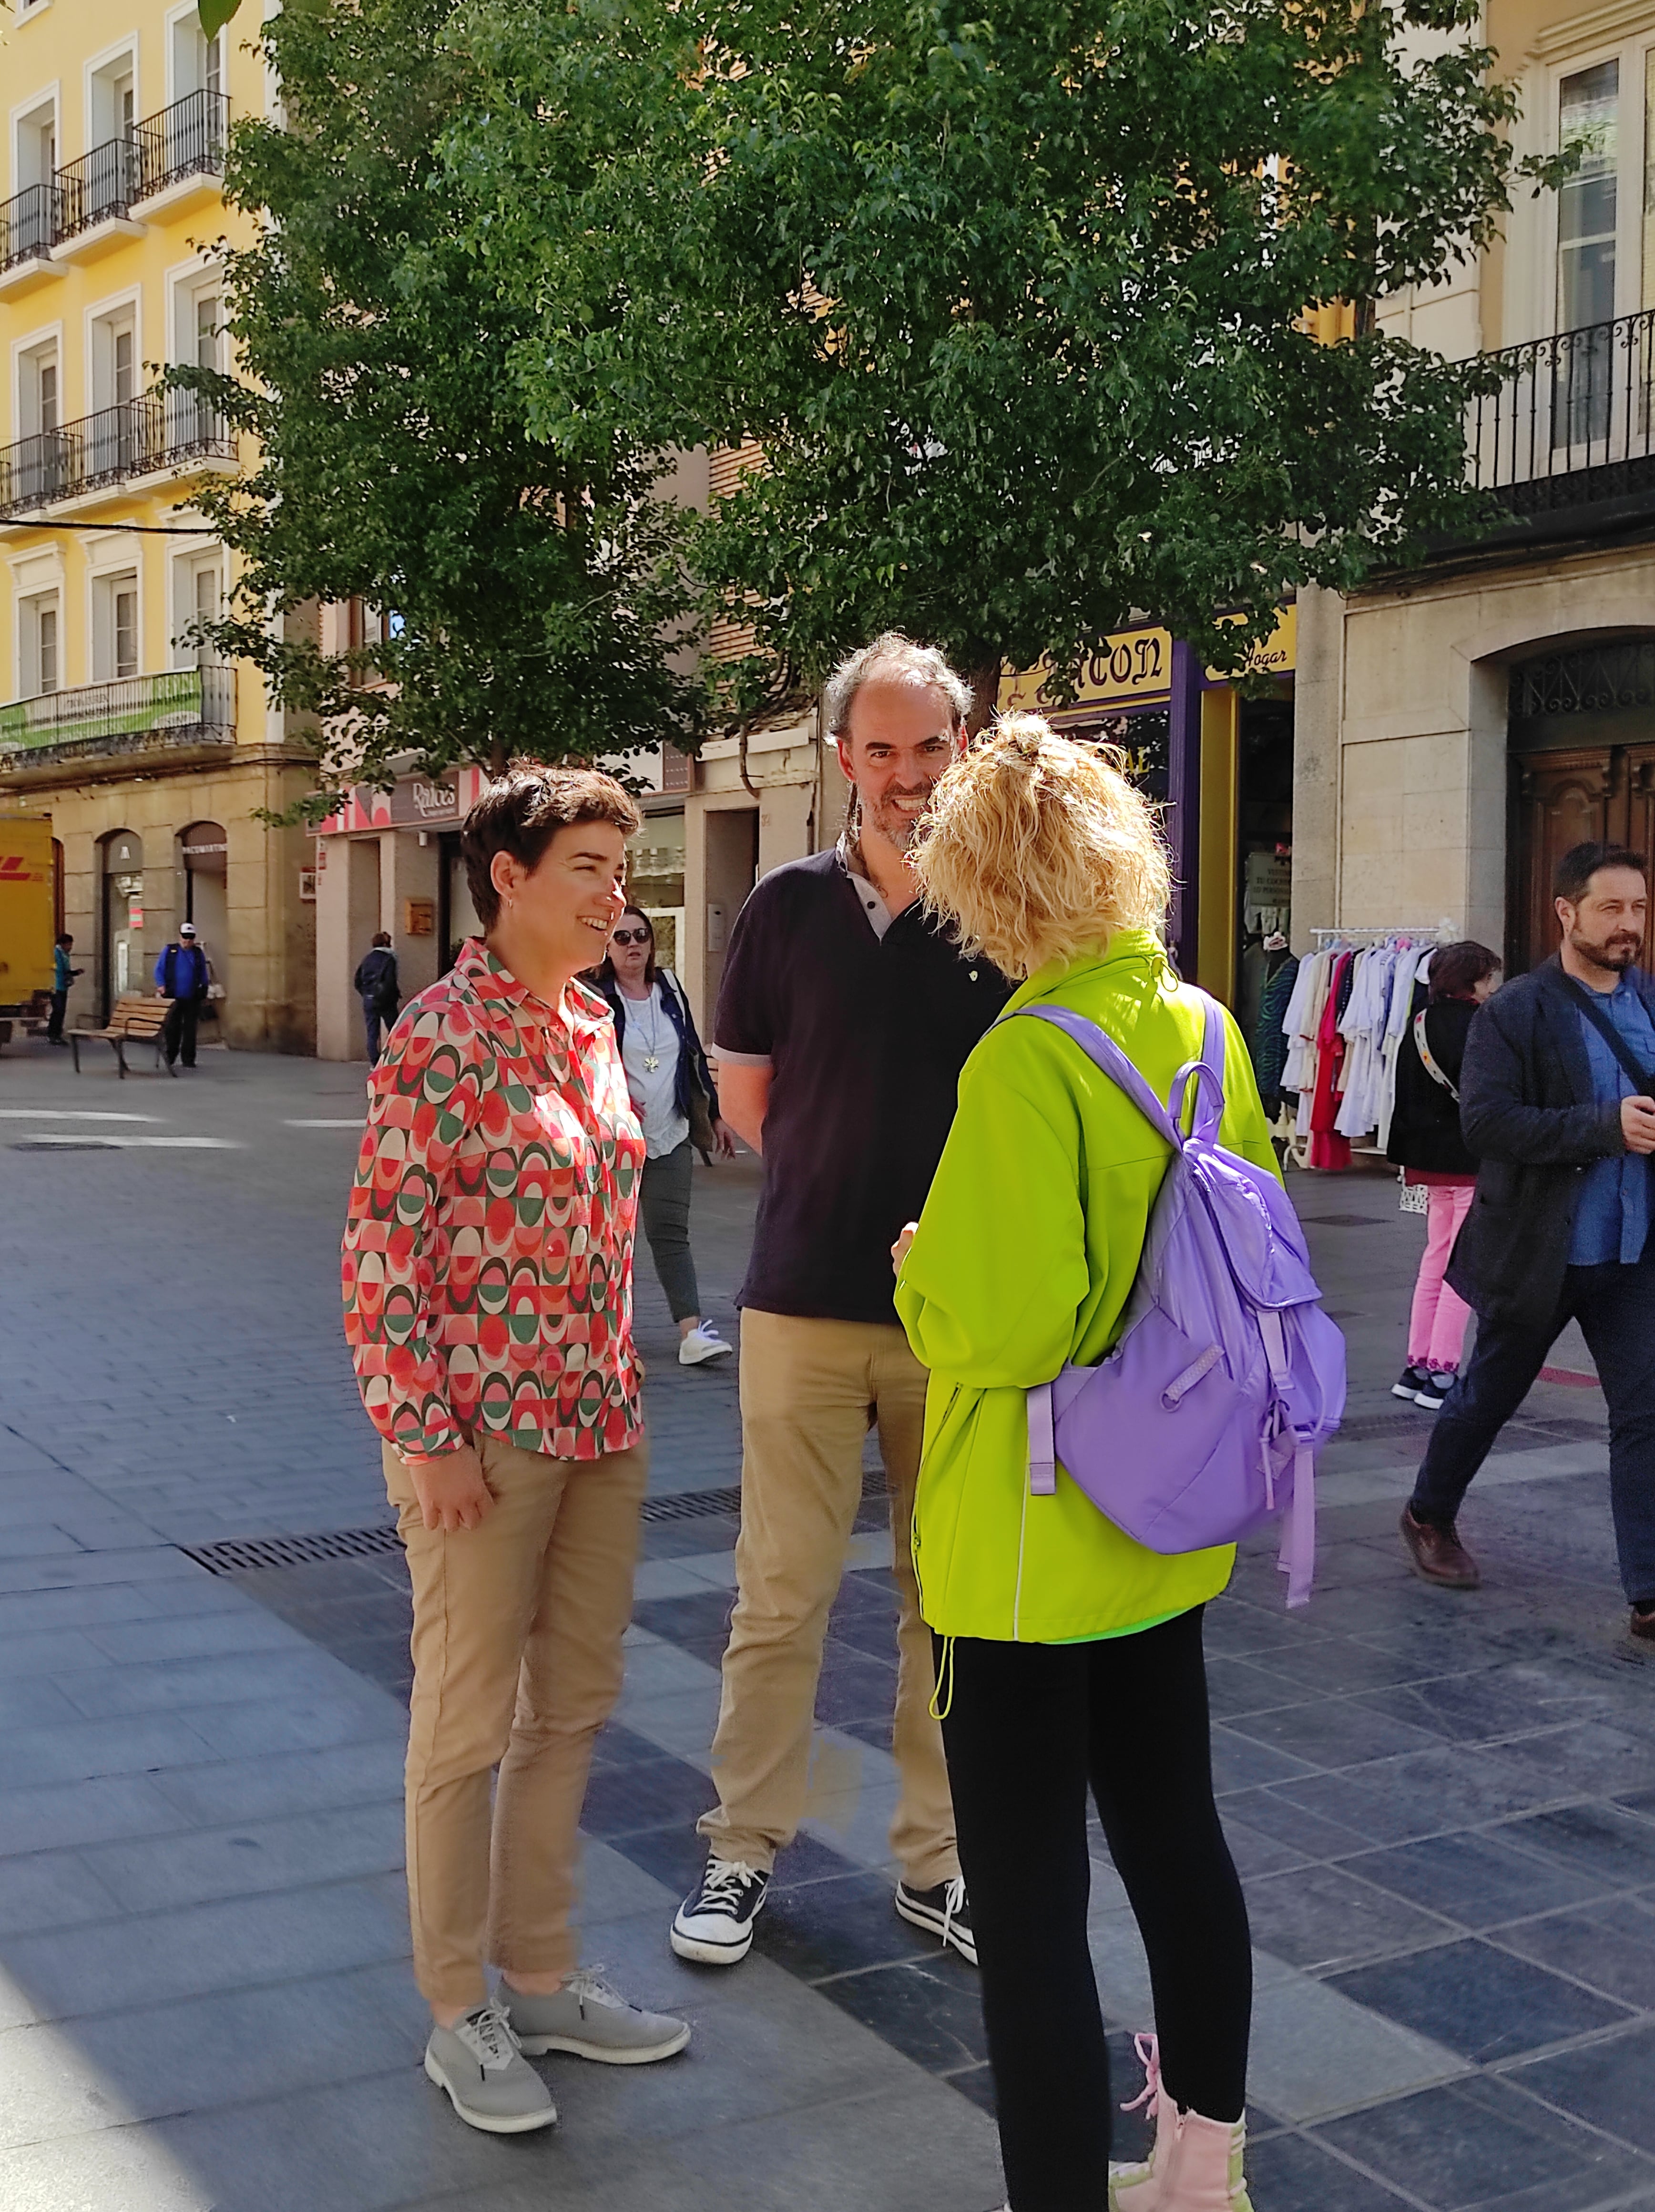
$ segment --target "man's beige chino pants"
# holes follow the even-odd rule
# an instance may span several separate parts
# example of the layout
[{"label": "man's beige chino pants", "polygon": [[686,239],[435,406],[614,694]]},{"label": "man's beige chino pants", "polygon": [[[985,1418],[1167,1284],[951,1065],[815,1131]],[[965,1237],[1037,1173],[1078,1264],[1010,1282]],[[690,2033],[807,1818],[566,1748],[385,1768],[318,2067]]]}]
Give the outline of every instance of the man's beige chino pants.
[{"label": "man's beige chino pants", "polygon": [[840,1583],[862,1491],[864,1441],[875,1421],[890,1488],[896,1582],[900,1599],[893,1747],[901,1787],[890,1831],[891,1850],[912,1886],[929,1888],[960,1872],[940,1727],[931,1713],[935,1677],[931,1636],[919,1614],[910,1535],[923,1436],[926,1376],[899,1326],[786,1316],[747,1309],[742,1315],[740,1386],[743,1443],[742,1524],[735,1556],[739,1592],[723,1668],[721,1711],[712,1759],[719,1802],[698,1825],[716,1855],[768,1870],[807,1813],[815,1697],[828,1616]]}]

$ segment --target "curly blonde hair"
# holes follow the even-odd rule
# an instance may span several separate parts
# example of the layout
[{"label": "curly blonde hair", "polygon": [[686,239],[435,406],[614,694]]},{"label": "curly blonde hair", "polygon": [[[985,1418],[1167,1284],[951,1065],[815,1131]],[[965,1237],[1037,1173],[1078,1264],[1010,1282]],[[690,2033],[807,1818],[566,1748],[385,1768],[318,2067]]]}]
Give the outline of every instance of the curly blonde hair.
[{"label": "curly blonde hair", "polygon": [[1167,852],[1150,804],[1120,770],[1114,750],[1062,738],[1038,714],[1005,715],[937,783],[927,817],[909,857],[931,913],[954,925],[967,957],[985,955],[1008,976],[1021,980],[1053,959],[1069,962],[1084,951],[1098,950],[1123,928],[1161,933],[1170,899],[1171,878]]}]

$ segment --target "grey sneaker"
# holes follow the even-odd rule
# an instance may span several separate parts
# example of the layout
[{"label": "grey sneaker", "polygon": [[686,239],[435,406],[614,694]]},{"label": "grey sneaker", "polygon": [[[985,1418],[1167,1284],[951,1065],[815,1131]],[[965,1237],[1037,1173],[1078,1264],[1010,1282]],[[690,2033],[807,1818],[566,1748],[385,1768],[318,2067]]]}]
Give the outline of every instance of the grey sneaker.
[{"label": "grey sneaker", "polygon": [[685,2048],[692,2033],[688,2023],[632,2006],[590,1969],[572,1973],[555,1994],[538,1996],[505,1988],[510,2027],[524,2052],[536,2057],[550,2051],[567,2052],[609,2064],[644,2064],[670,2057]]},{"label": "grey sneaker", "polygon": [[423,2064],[427,2077],[447,2094],[457,2114],[470,2126],[488,2132],[518,2133],[555,2124],[557,2111],[546,2087],[524,2057],[504,2011],[488,2003],[464,2015],[451,2031],[433,2025]]}]

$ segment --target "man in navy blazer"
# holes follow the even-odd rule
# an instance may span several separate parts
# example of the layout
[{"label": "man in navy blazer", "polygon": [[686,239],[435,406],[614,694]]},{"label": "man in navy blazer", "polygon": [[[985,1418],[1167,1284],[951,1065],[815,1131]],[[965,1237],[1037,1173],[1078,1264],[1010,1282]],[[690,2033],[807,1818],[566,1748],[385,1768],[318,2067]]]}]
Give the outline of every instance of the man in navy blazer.
[{"label": "man in navy blazer", "polygon": [[1655,982],[1637,963],[1648,924],[1647,859],[1626,847],[1586,842],[1563,856],[1554,881],[1562,945],[1541,968],[1505,986],[1476,1015],[1469,1034],[1461,1077],[1461,1126],[1480,1167],[1472,1206],[1451,1260],[1446,1279],[1480,1316],[1474,1356],[1442,1407],[1401,1526],[1410,1563],[1425,1579],[1453,1588],[1476,1588],[1480,1571],[1456,1531],[1459,1504],[1500,1430],[1523,1401],[1565,1325],[1578,1319],[1597,1368],[1610,1415],[1611,1508],[1633,1636],[1655,1642]]}]

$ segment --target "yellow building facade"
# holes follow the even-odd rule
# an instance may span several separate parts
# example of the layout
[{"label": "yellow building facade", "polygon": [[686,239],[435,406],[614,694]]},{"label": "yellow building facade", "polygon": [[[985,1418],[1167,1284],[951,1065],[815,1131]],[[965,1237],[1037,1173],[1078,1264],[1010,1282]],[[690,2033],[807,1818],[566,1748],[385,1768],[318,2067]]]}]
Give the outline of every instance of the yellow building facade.
[{"label": "yellow building facade", "polygon": [[202,484],[243,466],[236,434],[196,395],[157,388],[167,364],[227,365],[221,252],[247,237],[247,222],[221,197],[226,136],[236,118],[268,112],[275,95],[243,20],[207,40],[193,0],[15,0],[0,41],[6,125],[0,221],[0,809],[50,815],[57,848],[61,926],[76,937],[71,1024],[99,1020],[122,993],[149,991],[156,956],[185,919],[195,922],[213,967],[217,1034],[231,1045],[301,1051],[314,1049],[314,878],[310,840],[300,831],[268,830],[257,814],[282,809],[310,787],[306,756],[250,666],[223,664],[187,636],[191,623],[219,613],[235,580],[232,557],[191,504]]}]

